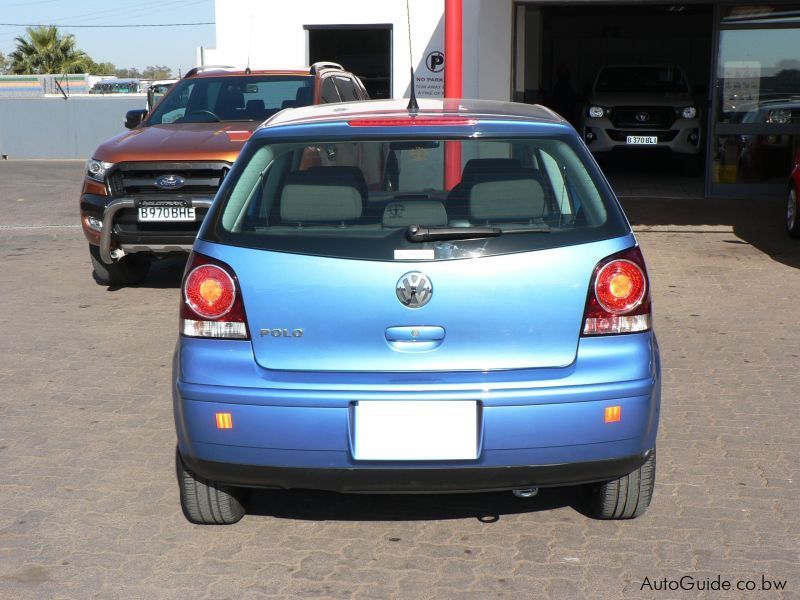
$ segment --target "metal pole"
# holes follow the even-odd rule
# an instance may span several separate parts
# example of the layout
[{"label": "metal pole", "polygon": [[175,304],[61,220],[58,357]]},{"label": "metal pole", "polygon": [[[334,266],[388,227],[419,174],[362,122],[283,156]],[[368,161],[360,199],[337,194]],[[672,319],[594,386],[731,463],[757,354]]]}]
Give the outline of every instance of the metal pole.
[{"label": "metal pole", "polygon": [[[445,99],[452,98],[458,99],[462,97],[462,78],[463,74],[462,59],[462,31],[463,27],[462,10],[462,0],[445,0],[445,45],[444,94]],[[444,188],[449,191],[461,180],[461,142],[446,142],[444,152]]]}]

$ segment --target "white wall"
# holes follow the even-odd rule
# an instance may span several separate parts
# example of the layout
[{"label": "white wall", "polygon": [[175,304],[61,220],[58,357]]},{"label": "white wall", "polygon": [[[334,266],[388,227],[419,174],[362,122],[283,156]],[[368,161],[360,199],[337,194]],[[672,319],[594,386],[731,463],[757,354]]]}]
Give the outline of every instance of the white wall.
[{"label": "white wall", "polygon": [[464,66],[463,93],[464,97],[498,100],[511,100],[511,76],[513,29],[513,0],[463,0],[463,60]]},{"label": "white wall", "polygon": [[[308,47],[306,25],[365,24],[389,24],[393,26],[392,41],[392,93],[396,98],[406,94],[410,80],[410,67],[408,47],[408,25],[405,0],[342,0],[335,2],[328,0],[302,0],[280,3],[280,8],[276,11],[276,2],[265,2],[258,0],[215,0],[217,30],[216,35],[217,49],[205,49],[205,64],[227,64],[245,67],[249,50],[251,67],[266,68],[283,68],[308,66]],[[413,50],[415,67],[423,66],[428,47],[443,50],[443,12],[444,0],[410,0]]]},{"label": "white wall", "polygon": [[[407,96],[410,82],[409,32],[405,0],[296,0],[292,2],[265,2],[261,0],[215,0],[217,49],[204,49],[205,64],[226,64],[244,68],[249,53],[251,68],[284,68],[308,66],[308,40],[305,25],[392,24],[392,95],[397,98]],[[463,0],[464,78],[463,96],[505,100],[511,99],[512,0]],[[411,37],[413,49],[413,63],[417,77],[437,77],[427,71],[425,59],[432,50],[444,51],[444,0],[409,0],[411,12]]]}]

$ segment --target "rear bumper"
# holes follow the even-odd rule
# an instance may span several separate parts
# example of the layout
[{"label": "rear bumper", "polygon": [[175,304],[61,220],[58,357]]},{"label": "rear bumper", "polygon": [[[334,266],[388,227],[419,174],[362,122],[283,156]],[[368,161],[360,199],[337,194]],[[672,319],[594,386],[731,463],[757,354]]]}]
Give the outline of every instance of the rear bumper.
[{"label": "rear bumper", "polygon": [[541,465],[497,467],[379,468],[298,468],[232,464],[183,457],[189,468],[209,479],[238,486],[286,489],[303,488],[349,493],[458,493],[495,491],[515,489],[564,486],[611,480],[631,472],[644,464],[653,450],[649,450],[641,454],[607,460]]},{"label": "rear bumper", "polygon": [[[660,370],[656,337],[650,333],[581,339],[576,361],[567,368],[477,373],[300,373],[267,371],[254,362],[250,342],[180,338],[175,358],[173,396],[178,445],[187,465],[204,477],[234,485],[285,488],[304,488],[354,492],[420,492],[475,491],[582,484],[616,478],[639,467],[655,444],[660,408]],[[356,403],[368,400],[472,400],[479,405],[478,459],[452,461],[359,461],[354,459],[353,411]],[[604,410],[610,406],[621,406],[621,421],[604,423]],[[216,428],[216,413],[231,413],[233,429]]]}]

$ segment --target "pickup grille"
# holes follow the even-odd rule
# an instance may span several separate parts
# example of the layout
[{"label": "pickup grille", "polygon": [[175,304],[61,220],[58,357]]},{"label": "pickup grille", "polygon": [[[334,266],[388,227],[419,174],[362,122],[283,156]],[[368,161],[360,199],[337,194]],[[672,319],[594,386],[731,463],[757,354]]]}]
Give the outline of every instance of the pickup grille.
[{"label": "pickup grille", "polygon": [[619,129],[670,129],[676,120],[675,110],[670,107],[622,107],[612,109],[611,120],[615,127]]},{"label": "pickup grille", "polygon": [[[143,195],[164,197],[181,196],[213,196],[216,192],[230,168],[230,164],[226,162],[137,162],[133,163],[119,163],[109,178],[109,186],[112,196],[132,196]],[[170,189],[156,186],[156,181],[159,177],[173,175],[182,178],[184,182],[182,186]]]}]

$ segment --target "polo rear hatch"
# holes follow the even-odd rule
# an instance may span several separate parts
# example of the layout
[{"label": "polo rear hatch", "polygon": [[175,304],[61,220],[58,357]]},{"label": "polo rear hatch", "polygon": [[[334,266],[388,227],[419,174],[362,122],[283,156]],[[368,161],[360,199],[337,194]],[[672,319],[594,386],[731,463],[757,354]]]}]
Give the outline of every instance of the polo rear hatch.
[{"label": "polo rear hatch", "polygon": [[315,144],[292,142],[261,145],[246,155],[219,209],[206,224],[195,250],[225,263],[236,280],[256,361],[266,369],[298,371],[452,371],[563,367],[573,363],[584,324],[587,299],[599,263],[636,243],[615,202],[604,195],[576,149],[564,139],[531,139],[458,141],[465,163],[459,184],[446,192],[442,184],[443,150],[452,140],[393,140]]},{"label": "polo rear hatch", "polygon": [[[421,263],[385,262],[314,257],[255,250],[239,250],[226,256],[239,278],[256,360],[265,368],[283,370],[341,371],[447,371],[563,367],[574,362],[590,283],[596,264],[619,246],[601,242],[590,248],[578,246],[475,259]],[[408,307],[407,290],[416,285],[419,308]],[[426,292],[421,281],[427,281],[430,291]]]}]

